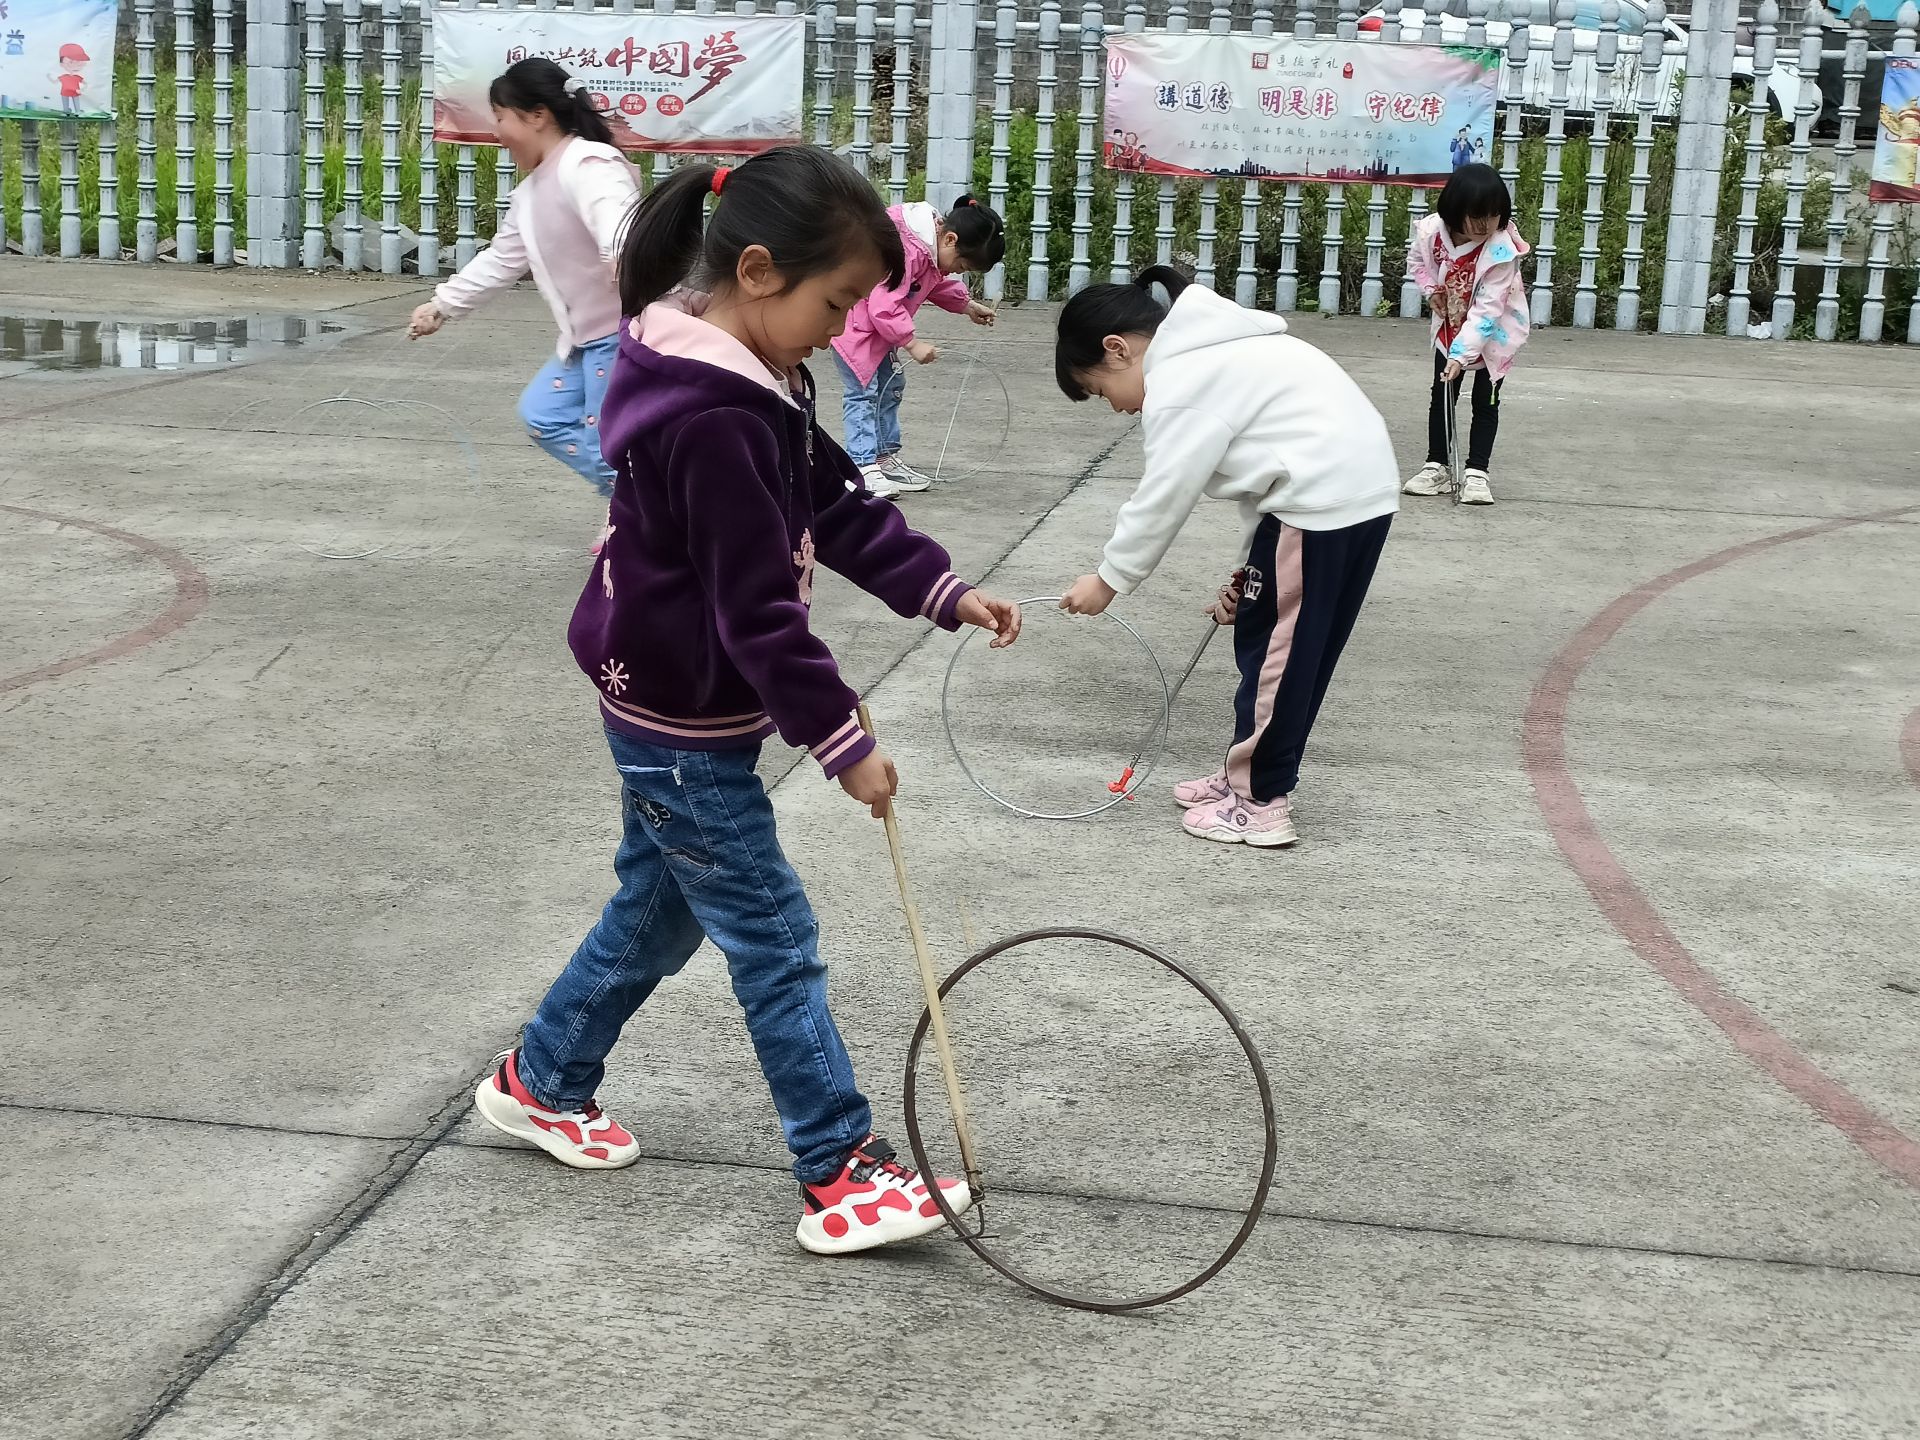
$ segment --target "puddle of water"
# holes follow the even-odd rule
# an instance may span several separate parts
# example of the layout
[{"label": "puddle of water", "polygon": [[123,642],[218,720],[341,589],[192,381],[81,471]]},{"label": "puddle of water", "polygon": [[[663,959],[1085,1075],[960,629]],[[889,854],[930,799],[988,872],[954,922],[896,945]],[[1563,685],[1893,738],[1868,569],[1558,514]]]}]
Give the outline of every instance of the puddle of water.
[{"label": "puddle of water", "polygon": [[315,317],[261,316],[185,321],[81,320],[0,314],[0,362],[23,362],[37,368],[56,370],[114,369],[167,371],[244,362],[272,349],[297,348],[345,330],[343,325]]}]

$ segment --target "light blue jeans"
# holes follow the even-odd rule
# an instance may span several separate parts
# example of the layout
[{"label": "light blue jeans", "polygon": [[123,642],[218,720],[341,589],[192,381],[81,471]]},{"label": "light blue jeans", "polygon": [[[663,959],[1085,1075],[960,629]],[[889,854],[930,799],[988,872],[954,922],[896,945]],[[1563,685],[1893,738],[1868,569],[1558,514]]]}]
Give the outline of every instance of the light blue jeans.
[{"label": "light blue jeans", "polygon": [[905,376],[895,351],[883,356],[870,384],[862,386],[852,368],[834,351],[834,358],[844,383],[843,406],[845,449],[857,466],[871,465],[881,457],[898,453],[902,444],[899,413],[906,386]]},{"label": "light blue jeans", "polygon": [[855,1083],[851,1061],[828,1009],[816,921],[799,880],[779,846],[771,803],[754,769],[759,750],[680,751],[647,744],[609,730],[606,735],[622,781],[623,837],[614,861],[620,887],[524,1029],[519,1069],[524,1084],[542,1103],[573,1109],[592,1097],[604,1074],[604,1061],[627,1022],[666,976],[680,972],[705,937],[722,952],[794,1160],[793,1175],[803,1184],[829,1180],[871,1129],[870,1105]]},{"label": "light blue jeans", "polygon": [[538,373],[521,394],[517,412],[534,440],[542,449],[587,479],[601,494],[611,496],[614,471],[602,457],[597,426],[618,346],[617,333],[573,349],[566,358],[553,357]]}]

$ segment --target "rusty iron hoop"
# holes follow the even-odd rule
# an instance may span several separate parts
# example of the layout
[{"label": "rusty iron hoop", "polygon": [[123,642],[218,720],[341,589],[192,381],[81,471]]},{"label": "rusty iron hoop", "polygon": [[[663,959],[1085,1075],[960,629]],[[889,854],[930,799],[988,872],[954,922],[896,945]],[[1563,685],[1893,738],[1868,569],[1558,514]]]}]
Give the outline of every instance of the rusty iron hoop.
[{"label": "rusty iron hoop", "polygon": [[[1040,1298],[1065,1307],[1107,1314],[1122,1314],[1161,1305],[1192,1292],[1220,1273],[1248,1242],[1262,1215],[1272,1185],[1278,1150],[1275,1107],[1268,1075],[1255,1045],[1236,1014],[1207,983],[1170,958],[1137,941],[1105,931],[1073,926],[1027,931],[993,943],[968,958],[940,984],[938,994],[943,1000],[966,975],[995,956],[1034,942],[1051,939],[1075,939],[1119,946],[1155,962],[1193,987],[1226,1022],[1248,1061],[1259,1093],[1264,1123],[1264,1150],[1258,1183],[1243,1222],[1223,1252],[1198,1274],[1169,1290],[1145,1296],[1111,1300],[1052,1289],[1031,1278],[962,1225],[939,1185],[930,1183],[925,1187],[954,1234],[993,1270]],[[923,1008],[907,1051],[903,1103],[907,1140],[917,1168],[926,1177],[936,1173],[927,1155],[917,1113],[917,1073],[921,1050],[929,1032],[932,1014]],[[985,1187],[974,1196],[976,1203],[985,1197]]]}]

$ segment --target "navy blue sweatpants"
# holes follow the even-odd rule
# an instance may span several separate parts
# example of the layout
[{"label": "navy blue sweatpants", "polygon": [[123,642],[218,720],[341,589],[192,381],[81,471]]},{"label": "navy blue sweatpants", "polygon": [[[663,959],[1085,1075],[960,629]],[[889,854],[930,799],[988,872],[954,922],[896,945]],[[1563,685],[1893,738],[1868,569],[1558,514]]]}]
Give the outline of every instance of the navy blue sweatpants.
[{"label": "navy blue sweatpants", "polygon": [[1263,804],[1295,790],[1302,751],[1367,593],[1393,518],[1387,514],[1349,527],[1325,531],[1297,529],[1269,516],[1257,526],[1246,564],[1246,580],[1234,624],[1235,655],[1241,676],[1235,699],[1235,731],[1226,766],[1229,781],[1238,795]]}]

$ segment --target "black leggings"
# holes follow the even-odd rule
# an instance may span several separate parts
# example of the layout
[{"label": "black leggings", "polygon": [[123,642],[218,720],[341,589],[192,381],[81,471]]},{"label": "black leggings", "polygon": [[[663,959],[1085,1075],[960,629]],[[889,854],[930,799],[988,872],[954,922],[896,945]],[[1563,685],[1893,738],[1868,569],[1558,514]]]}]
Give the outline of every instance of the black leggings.
[{"label": "black leggings", "polygon": [[[1485,367],[1472,371],[1471,425],[1465,467],[1485,472],[1489,469],[1499,422],[1499,396],[1504,381],[1494,382]],[[1466,376],[1459,377],[1444,387],[1440,378],[1448,358],[1437,349],[1434,353],[1434,379],[1430,398],[1428,462],[1444,466],[1449,463],[1446,420],[1447,410],[1455,407]]]}]

